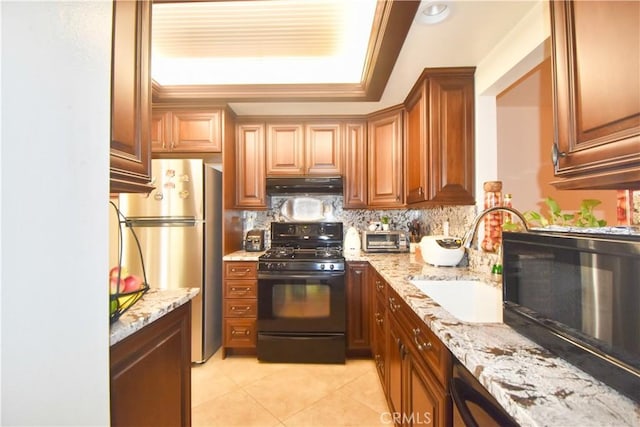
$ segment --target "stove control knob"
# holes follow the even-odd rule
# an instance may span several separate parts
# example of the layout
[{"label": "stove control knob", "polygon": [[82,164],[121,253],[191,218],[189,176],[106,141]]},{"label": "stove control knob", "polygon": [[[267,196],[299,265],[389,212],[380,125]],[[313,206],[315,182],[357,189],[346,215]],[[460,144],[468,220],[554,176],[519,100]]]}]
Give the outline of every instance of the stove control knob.
[{"label": "stove control knob", "polygon": [[323,270],[325,269],[325,264],[323,263],[321,264],[320,265],[320,269]]},{"label": "stove control knob", "polygon": [[278,264],[278,269],[280,270],[284,270],[286,266],[287,265],[283,262],[279,263]]},{"label": "stove control knob", "polygon": [[330,270],[333,270],[334,269],[334,265],[332,264],[330,264]]}]

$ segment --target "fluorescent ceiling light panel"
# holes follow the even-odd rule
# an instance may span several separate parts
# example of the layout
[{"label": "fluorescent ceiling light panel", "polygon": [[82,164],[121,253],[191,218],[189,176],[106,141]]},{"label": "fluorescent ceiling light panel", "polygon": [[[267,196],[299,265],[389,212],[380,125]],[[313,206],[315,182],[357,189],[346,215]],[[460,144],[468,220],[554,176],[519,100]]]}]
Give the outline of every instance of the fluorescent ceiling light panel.
[{"label": "fluorescent ceiling light panel", "polygon": [[152,78],[161,85],[191,85],[274,84],[357,83],[361,82],[376,6],[376,0],[261,0],[250,1],[175,3],[158,3],[153,5],[152,66]]}]

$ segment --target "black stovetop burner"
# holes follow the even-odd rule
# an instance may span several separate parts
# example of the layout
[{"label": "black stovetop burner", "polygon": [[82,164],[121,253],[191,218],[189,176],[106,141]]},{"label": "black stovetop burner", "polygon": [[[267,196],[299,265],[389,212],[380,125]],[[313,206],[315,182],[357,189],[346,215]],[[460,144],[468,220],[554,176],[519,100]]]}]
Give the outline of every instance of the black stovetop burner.
[{"label": "black stovetop burner", "polygon": [[272,222],[271,227],[271,247],[259,259],[259,270],[344,270],[344,259],[342,251],[343,229],[343,224],[338,222],[292,223],[284,223]]}]

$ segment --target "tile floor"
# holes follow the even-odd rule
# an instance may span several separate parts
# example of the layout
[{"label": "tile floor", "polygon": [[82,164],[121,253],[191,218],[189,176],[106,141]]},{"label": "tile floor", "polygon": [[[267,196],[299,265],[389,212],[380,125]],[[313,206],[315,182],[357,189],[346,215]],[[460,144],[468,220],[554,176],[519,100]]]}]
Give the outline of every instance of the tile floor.
[{"label": "tile floor", "polygon": [[259,363],[255,357],[239,356],[230,356],[223,360],[219,351],[204,364],[192,367],[192,426],[197,427],[237,426],[248,427],[313,427],[360,426],[365,427],[390,426],[387,404],[372,360],[348,360],[345,365],[285,364]]}]

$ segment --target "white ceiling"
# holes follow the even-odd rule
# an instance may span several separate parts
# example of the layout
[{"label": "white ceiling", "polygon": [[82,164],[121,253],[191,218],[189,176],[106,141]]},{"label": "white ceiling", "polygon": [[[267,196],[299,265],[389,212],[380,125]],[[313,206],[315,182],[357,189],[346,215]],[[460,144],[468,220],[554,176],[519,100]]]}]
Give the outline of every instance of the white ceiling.
[{"label": "white ceiling", "polygon": [[[234,102],[229,105],[238,115],[327,114],[366,114],[402,102],[423,69],[427,67],[474,66],[489,54],[492,50],[540,0],[516,0],[494,1],[474,0],[468,1],[448,0],[452,10],[446,21],[433,25],[426,25],[414,22],[408,34],[380,102],[316,102],[312,103],[262,102]],[[425,3],[425,0],[416,14],[419,14]]]}]

